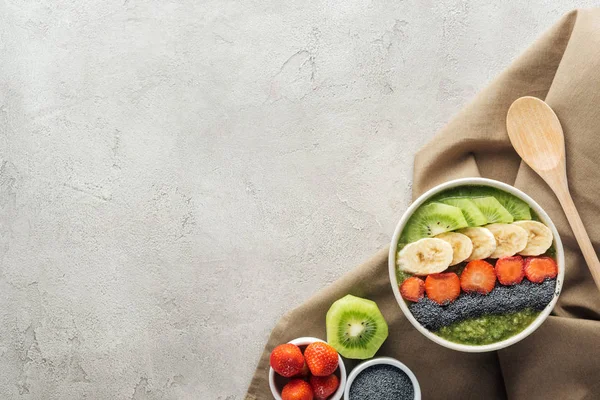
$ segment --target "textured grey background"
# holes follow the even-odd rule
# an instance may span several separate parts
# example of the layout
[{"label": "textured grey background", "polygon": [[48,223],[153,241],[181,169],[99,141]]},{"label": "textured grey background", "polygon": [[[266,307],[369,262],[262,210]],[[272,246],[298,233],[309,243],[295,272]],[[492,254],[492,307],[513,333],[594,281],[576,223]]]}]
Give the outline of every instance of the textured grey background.
[{"label": "textured grey background", "polygon": [[409,200],[413,153],[442,125],[537,36],[572,7],[593,5],[591,1],[431,1],[201,1],[0,1],[0,399],[241,399],[267,337],[277,318],[386,244],[395,224]]}]

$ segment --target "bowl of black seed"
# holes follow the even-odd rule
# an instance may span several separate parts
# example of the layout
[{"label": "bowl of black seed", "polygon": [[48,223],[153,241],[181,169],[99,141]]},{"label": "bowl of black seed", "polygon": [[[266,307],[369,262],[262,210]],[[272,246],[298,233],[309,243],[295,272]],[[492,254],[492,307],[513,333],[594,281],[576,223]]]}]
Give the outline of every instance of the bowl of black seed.
[{"label": "bowl of black seed", "polygon": [[386,400],[390,399],[399,400],[421,400],[421,396],[420,387],[415,375],[406,365],[395,359],[388,357],[379,357],[362,363],[353,369],[348,377],[344,397],[345,400]]}]

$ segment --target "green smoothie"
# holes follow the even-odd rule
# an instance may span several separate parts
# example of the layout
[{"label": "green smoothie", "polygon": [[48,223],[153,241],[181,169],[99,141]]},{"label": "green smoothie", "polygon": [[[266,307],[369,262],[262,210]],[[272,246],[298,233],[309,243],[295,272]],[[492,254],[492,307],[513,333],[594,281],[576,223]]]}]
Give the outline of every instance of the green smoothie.
[{"label": "green smoothie", "polygon": [[487,315],[477,318],[461,321],[448,326],[443,327],[435,333],[439,336],[450,341],[463,344],[476,345],[482,345],[494,343],[504,340],[519,333],[533,322],[540,313],[526,309],[519,312],[501,315]]}]

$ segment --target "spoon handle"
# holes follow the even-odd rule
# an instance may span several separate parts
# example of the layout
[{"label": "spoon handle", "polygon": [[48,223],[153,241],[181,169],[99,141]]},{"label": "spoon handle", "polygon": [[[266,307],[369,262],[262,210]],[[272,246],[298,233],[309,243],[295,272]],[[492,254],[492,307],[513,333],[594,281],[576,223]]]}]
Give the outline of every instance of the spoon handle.
[{"label": "spoon handle", "polygon": [[578,212],[566,185],[559,190],[555,191],[556,194],[568,220],[590,271],[597,287],[600,289],[600,262]]}]

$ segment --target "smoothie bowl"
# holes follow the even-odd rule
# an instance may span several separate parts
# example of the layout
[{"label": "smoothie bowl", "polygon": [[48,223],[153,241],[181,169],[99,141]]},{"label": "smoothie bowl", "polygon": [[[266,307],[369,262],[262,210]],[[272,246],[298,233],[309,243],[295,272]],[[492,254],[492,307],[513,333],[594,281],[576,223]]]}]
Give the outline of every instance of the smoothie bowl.
[{"label": "smoothie bowl", "polygon": [[564,276],[564,253],[557,230],[547,214],[534,200],[516,188],[498,181],[482,178],[463,178],[438,185],[422,195],[408,208],[397,226],[391,243],[389,255],[389,273],[393,292],[401,309],[409,321],[428,338],[445,347],[466,352],[481,352],[497,350],[512,345],[532,333],[549,315],[559,296]]}]

